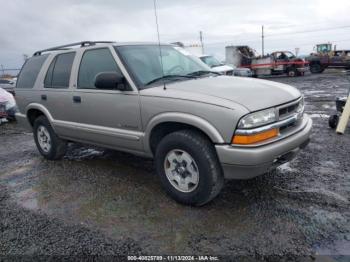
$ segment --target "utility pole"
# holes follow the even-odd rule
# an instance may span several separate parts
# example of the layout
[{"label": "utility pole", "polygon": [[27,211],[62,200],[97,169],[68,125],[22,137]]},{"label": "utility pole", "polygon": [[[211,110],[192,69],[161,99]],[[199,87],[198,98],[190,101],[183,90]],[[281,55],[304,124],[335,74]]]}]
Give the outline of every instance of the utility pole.
[{"label": "utility pole", "polygon": [[203,39],[203,35],[202,31],[199,32],[200,36],[200,41],[202,50],[202,54],[204,54],[204,48]]},{"label": "utility pole", "polygon": [[3,65],[1,63],[2,75],[3,77],[5,75],[5,71]]},{"label": "utility pole", "polygon": [[29,55],[27,54],[23,54],[23,59],[25,63],[29,57]]},{"label": "utility pole", "polygon": [[262,56],[264,56],[264,25],[262,25]]}]

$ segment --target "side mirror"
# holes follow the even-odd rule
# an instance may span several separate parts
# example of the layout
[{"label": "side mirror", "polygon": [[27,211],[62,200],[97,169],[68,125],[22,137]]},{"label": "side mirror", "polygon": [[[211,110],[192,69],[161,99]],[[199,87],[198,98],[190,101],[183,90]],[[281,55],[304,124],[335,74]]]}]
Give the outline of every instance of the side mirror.
[{"label": "side mirror", "polygon": [[95,82],[95,86],[97,89],[116,90],[125,90],[125,80],[124,76],[116,72],[102,72],[97,75],[96,74]]}]

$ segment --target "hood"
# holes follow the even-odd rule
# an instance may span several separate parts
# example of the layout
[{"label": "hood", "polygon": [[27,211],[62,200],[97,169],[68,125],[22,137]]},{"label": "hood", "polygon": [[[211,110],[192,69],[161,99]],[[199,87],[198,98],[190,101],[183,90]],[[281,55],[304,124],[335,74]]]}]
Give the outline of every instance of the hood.
[{"label": "hood", "polygon": [[230,66],[226,65],[222,65],[220,66],[213,67],[212,66],[211,71],[221,73],[219,72],[224,72],[229,71],[234,69]]},{"label": "hood", "polygon": [[295,88],[291,86],[270,81],[250,78],[244,78],[228,76],[219,76],[215,77],[210,77],[178,82],[168,83],[165,90],[161,87],[156,87],[142,90],[141,95],[147,95],[167,97],[192,100],[233,108],[235,108],[235,104],[239,104],[250,111],[255,111],[279,105],[295,100],[301,96],[300,92]]}]

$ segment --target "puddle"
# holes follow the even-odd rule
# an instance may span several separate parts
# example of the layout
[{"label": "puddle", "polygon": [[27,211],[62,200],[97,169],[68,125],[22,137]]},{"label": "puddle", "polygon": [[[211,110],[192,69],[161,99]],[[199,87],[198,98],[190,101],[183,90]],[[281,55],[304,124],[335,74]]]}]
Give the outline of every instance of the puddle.
[{"label": "puddle", "polygon": [[14,197],[19,204],[25,208],[33,210],[37,210],[39,209],[39,205],[37,197],[37,192],[30,188],[31,189],[24,190],[14,194]]},{"label": "puddle", "polygon": [[[245,213],[247,203],[239,194],[232,204],[235,208],[235,213],[231,209],[218,211],[210,205],[201,209],[185,207],[176,203],[166,196],[154,172],[151,160],[131,157],[134,163],[130,163],[130,156],[114,155],[101,156],[101,152],[93,149],[89,150],[84,149],[77,157],[58,161],[31,162],[27,165],[16,169],[9,170],[0,178],[0,182],[7,185],[14,200],[21,206],[27,209],[38,210],[70,222],[82,224],[93,228],[97,228],[109,236],[117,239],[127,237],[140,241],[145,241],[145,247],[155,252],[174,253],[178,250],[185,251],[188,247],[186,243],[194,236],[205,232],[210,235],[222,234],[223,230],[250,230],[249,227],[242,227],[241,222]],[[35,174],[27,171],[36,169]],[[35,167],[39,162],[40,168]]]}]

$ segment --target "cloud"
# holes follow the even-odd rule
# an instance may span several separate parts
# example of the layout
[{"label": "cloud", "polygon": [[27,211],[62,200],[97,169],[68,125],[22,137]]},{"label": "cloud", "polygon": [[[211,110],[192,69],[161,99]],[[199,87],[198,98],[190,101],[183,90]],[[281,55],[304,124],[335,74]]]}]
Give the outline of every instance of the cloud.
[{"label": "cloud", "polygon": [[[347,14],[350,4],[348,0],[328,1],[318,0],[271,1],[250,0],[246,1],[217,0],[180,0],[176,1],[168,0],[157,0],[160,31],[162,42],[168,42],[181,41],[189,44],[198,42],[199,30],[203,30],[206,48],[206,52],[215,54],[222,59],[224,55],[224,48],[226,44],[247,44],[260,51],[261,42],[261,25],[265,24],[266,40],[266,51],[270,52],[277,49],[288,49],[294,51],[294,47],[300,47],[303,54],[311,51],[314,44],[325,41],[331,41],[336,42],[338,47],[350,48],[350,41],[344,35],[349,33],[350,29],[338,29],[301,34],[285,34],[308,29],[318,29],[350,25],[350,19]],[[2,0],[1,9],[6,10],[0,17],[0,63],[7,67],[20,67],[23,62],[22,54],[31,54],[40,49],[67,43],[85,40],[146,41],[157,41],[153,4],[153,0],[84,0],[63,0],[59,1],[47,0]]]}]

